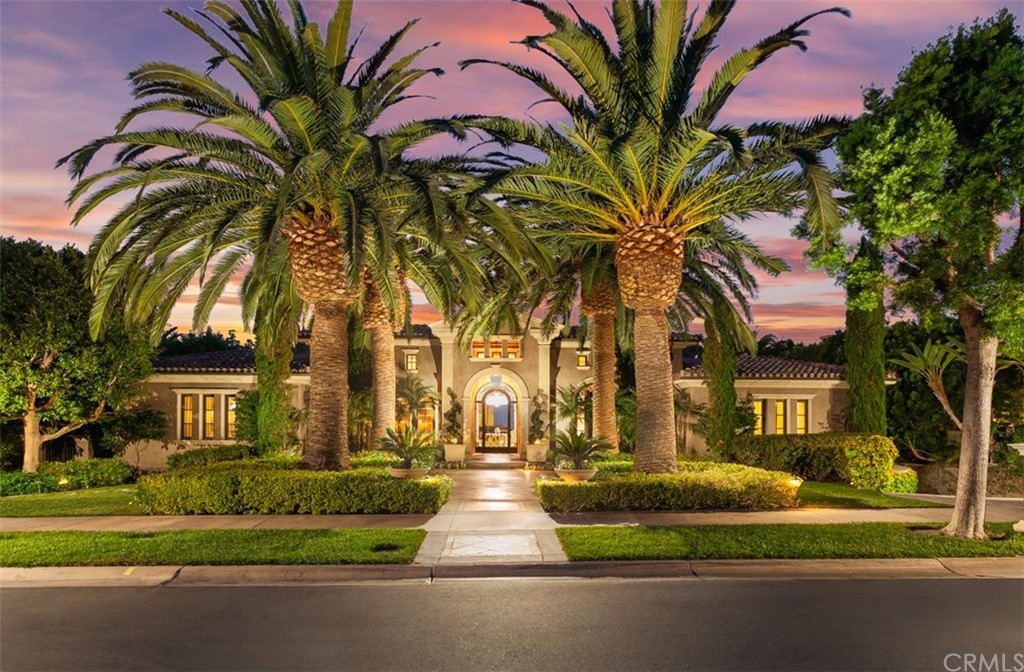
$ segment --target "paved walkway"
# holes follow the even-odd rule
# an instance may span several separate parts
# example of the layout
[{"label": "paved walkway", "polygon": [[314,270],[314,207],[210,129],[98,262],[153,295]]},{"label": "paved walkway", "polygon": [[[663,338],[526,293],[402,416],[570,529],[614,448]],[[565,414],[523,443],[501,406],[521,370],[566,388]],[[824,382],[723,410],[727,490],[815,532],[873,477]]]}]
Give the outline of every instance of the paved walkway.
[{"label": "paved walkway", "polygon": [[[878,509],[839,509],[809,508],[756,512],[605,512],[549,515],[542,510],[533,487],[537,479],[551,474],[519,470],[469,470],[448,472],[453,480],[452,498],[437,515],[341,515],[145,516],[103,516],[0,519],[0,531],[60,530],[114,531],[153,531],[187,529],[305,529],[398,527],[421,528],[428,533],[414,563],[421,565],[453,565],[559,563],[567,560],[553,530],[562,525],[657,525],[802,524],[880,522],[940,523],[949,521],[950,509],[936,508]],[[1024,499],[989,498],[986,518],[993,522],[1013,522],[1024,519]],[[920,496],[929,500],[952,503],[952,497]]]}]

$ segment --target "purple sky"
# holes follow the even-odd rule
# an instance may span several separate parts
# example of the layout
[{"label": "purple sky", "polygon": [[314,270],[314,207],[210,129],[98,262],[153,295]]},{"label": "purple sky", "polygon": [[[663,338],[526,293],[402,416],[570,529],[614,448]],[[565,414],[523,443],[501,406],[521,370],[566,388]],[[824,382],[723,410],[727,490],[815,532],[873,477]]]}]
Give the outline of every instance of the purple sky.
[{"label": "purple sky", "polygon": [[[65,173],[52,168],[56,159],[95,137],[109,134],[121,113],[132,104],[124,76],[134,66],[145,61],[168,60],[200,69],[209,55],[201,42],[160,12],[167,5],[184,12],[202,2],[127,1],[0,0],[0,233],[58,245],[69,241],[84,249],[114,205],[96,211],[82,226],[72,230],[64,200],[71,184]],[[992,15],[1007,2],[983,0],[849,0],[853,19],[828,14],[810,23],[809,51],[785,50],[747,79],[732,97],[723,118],[740,124],[760,119],[795,120],[819,114],[856,114],[861,111],[860,88],[869,84],[890,86],[911,56],[957,24]],[[522,116],[541,95],[509,73],[481,66],[460,73],[454,63],[472,57],[511,60],[552,70],[545,59],[512,42],[546,28],[537,11],[502,0],[356,0],[354,27],[366,25],[363,54],[410,18],[422,17],[405,42],[407,49],[440,40],[443,44],[425,55],[420,64],[445,68],[446,76],[421,82],[418,92],[435,97],[405,103],[398,111],[406,118],[454,113],[483,113]],[[780,278],[765,278],[755,308],[756,324],[762,331],[810,341],[843,325],[843,293],[822,273],[808,271],[800,258],[805,245],[787,236],[792,223],[775,217],[745,223],[743,228],[770,252],[785,257],[794,269]],[[834,3],[789,0],[749,0],[737,6],[723,31],[714,66],[725,56],[800,17]],[[213,313],[213,328],[240,328],[236,285]],[[583,0],[575,4],[591,20],[607,27],[604,8],[608,3]],[[307,1],[311,18],[325,24],[334,3]],[[192,304],[188,296],[176,308],[171,322],[182,326],[190,324]],[[548,104],[529,111],[537,119],[548,120],[556,109]],[[419,304],[413,315],[419,321],[432,319],[430,307]]]}]

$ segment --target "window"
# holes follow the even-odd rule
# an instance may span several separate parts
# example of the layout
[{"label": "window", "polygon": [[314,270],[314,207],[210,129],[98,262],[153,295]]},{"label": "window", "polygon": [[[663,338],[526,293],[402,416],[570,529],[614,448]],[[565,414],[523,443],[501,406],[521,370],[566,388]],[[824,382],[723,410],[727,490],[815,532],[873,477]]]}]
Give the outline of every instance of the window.
[{"label": "window", "polygon": [[588,368],[590,365],[589,360],[589,356],[587,353],[579,352],[577,355],[577,368]]},{"label": "window", "polygon": [[203,439],[213,439],[215,435],[215,397],[212,395],[203,395]]},{"label": "window", "polygon": [[521,344],[520,339],[509,339],[506,343],[506,353],[505,357],[508,359],[517,359],[521,358]]},{"label": "window", "polygon": [[757,435],[763,435],[764,433],[765,400],[753,400],[753,409],[755,417],[754,434]]},{"label": "window", "polygon": [[502,341],[499,339],[490,339],[488,358],[500,358],[503,356],[503,352]]},{"label": "window", "polygon": [[405,370],[408,372],[418,372],[418,354],[414,353],[405,353]]},{"label": "window", "polygon": [[236,399],[235,395],[225,395],[225,438],[234,440],[236,429],[235,425],[236,421]]},{"label": "window", "polygon": [[187,394],[181,396],[180,407],[180,415],[181,421],[180,434],[182,439],[190,440],[194,438],[194,413],[195,395]]},{"label": "window", "polygon": [[798,434],[808,434],[808,429],[807,417],[808,413],[808,400],[797,400],[795,403],[795,417],[796,425],[795,432]]},{"label": "window", "polygon": [[775,434],[785,434],[787,425],[786,422],[786,401],[780,400],[775,402]]},{"label": "window", "polygon": [[482,359],[486,358],[486,343],[481,339],[473,339],[471,347],[471,359]]}]

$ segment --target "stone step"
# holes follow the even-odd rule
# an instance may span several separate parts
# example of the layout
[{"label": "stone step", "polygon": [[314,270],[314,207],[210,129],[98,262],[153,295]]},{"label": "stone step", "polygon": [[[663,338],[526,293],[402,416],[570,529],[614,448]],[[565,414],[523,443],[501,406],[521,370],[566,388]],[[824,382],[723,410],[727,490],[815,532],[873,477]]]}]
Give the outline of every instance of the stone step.
[{"label": "stone step", "polygon": [[470,469],[522,469],[527,463],[515,454],[486,454],[474,453],[467,461],[467,467]]}]

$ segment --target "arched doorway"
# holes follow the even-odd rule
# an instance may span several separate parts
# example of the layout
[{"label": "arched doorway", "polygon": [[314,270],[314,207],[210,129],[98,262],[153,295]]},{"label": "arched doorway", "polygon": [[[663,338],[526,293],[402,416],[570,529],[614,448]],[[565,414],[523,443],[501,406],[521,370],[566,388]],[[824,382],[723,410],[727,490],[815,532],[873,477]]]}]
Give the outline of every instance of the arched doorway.
[{"label": "arched doorway", "polygon": [[475,401],[476,435],[476,447],[479,452],[518,452],[518,399],[515,391],[497,376],[498,380],[490,380],[478,390]]}]

